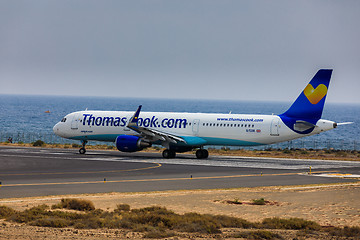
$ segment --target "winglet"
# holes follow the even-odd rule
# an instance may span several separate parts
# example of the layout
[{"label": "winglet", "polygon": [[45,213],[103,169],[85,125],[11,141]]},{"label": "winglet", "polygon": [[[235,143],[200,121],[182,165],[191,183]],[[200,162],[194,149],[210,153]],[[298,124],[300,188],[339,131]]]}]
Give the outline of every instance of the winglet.
[{"label": "winglet", "polygon": [[138,109],[136,111],[129,121],[128,125],[126,126],[132,129],[135,128],[137,128],[138,124],[138,119],[142,106],[143,105],[139,105]]}]

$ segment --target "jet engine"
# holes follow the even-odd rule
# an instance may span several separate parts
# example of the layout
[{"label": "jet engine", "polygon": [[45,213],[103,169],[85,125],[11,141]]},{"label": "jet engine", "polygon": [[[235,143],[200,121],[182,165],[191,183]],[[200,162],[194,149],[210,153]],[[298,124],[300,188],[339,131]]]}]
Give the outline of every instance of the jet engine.
[{"label": "jet engine", "polygon": [[118,150],[124,152],[133,152],[140,151],[145,148],[151,146],[151,143],[145,141],[139,137],[130,135],[119,135],[116,139],[115,143]]}]

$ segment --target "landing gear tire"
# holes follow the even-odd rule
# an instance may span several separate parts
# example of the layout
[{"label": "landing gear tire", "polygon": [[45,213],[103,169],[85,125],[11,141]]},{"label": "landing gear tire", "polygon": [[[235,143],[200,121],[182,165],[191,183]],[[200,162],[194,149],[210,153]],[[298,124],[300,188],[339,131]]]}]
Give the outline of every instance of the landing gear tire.
[{"label": "landing gear tire", "polygon": [[79,151],[80,154],[85,154],[86,150],[85,148],[80,148]]},{"label": "landing gear tire", "polygon": [[79,150],[80,155],[81,154],[85,154],[86,152],[85,145],[86,147],[87,141],[83,140],[80,142],[82,142],[82,146]]},{"label": "landing gear tire", "polygon": [[206,158],[204,159],[208,158],[209,154],[207,150],[205,149],[203,149],[203,154],[204,154],[203,158]]},{"label": "landing gear tire", "polygon": [[196,151],[196,157],[199,159],[203,159],[208,158],[209,154],[207,150],[205,149],[200,149]]},{"label": "landing gear tire", "polygon": [[163,158],[167,158],[167,159],[171,158],[175,158],[176,154],[176,153],[177,152],[173,151],[167,149],[165,150],[164,150],[162,154]]}]

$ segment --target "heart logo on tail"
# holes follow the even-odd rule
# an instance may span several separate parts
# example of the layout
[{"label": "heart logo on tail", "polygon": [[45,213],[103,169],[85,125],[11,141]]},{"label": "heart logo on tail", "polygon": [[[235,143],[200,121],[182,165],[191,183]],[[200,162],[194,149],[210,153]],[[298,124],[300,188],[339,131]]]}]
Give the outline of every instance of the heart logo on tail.
[{"label": "heart logo on tail", "polygon": [[327,93],[327,87],[323,84],[318,85],[316,89],[315,90],[311,84],[308,84],[304,90],[304,94],[310,102],[312,104],[317,104],[321,99],[325,97]]}]

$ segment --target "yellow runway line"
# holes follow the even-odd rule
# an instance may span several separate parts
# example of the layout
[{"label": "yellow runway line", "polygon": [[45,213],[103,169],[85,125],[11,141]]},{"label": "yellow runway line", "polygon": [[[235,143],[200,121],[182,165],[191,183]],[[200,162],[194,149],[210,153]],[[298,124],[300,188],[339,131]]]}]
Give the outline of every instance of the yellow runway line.
[{"label": "yellow runway line", "polygon": [[[124,180],[120,180],[106,181],[106,184],[111,183],[119,183],[140,182],[147,182],[166,181],[170,181],[191,180],[216,179],[234,178],[251,177],[258,177],[261,175],[259,174],[250,174],[248,175],[239,175],[223,176],[201,177],[193,177],[192,175],[192,178],[188,177],[184,178],[177,178],[155,179],[144,179]],[[95,181],[77,182],[69,182],[47,183],[29,183],[11,184],[1,185],[4,187],[28,186],[36,186],[57,185],[64,185],[85,184],[104,184],[103,180],[99,181]],[[268,174],[263,174],[262,177],[267,176],[278,176],[295,175],[302,174],[297,172],[298,173],[290,173]],[[329,172],[331,171],[319,171],[315,173],[320,173]]]},{"label": "yellow runway line", "polygon": [[14,174],[0,174],[0,176],[19,176],[44,175],[51,175],[74,174],[84,174],[105,173],[124,172],[138,171],[151,169],[158,168],[162,166],[160,163],[151,163],[153,164],[157,165],[156,166],[141,168],[134,169],[118,170],[97,171],[78,172],[62,172],[36,173],[26,173],[20,174],[22,173]]}]

